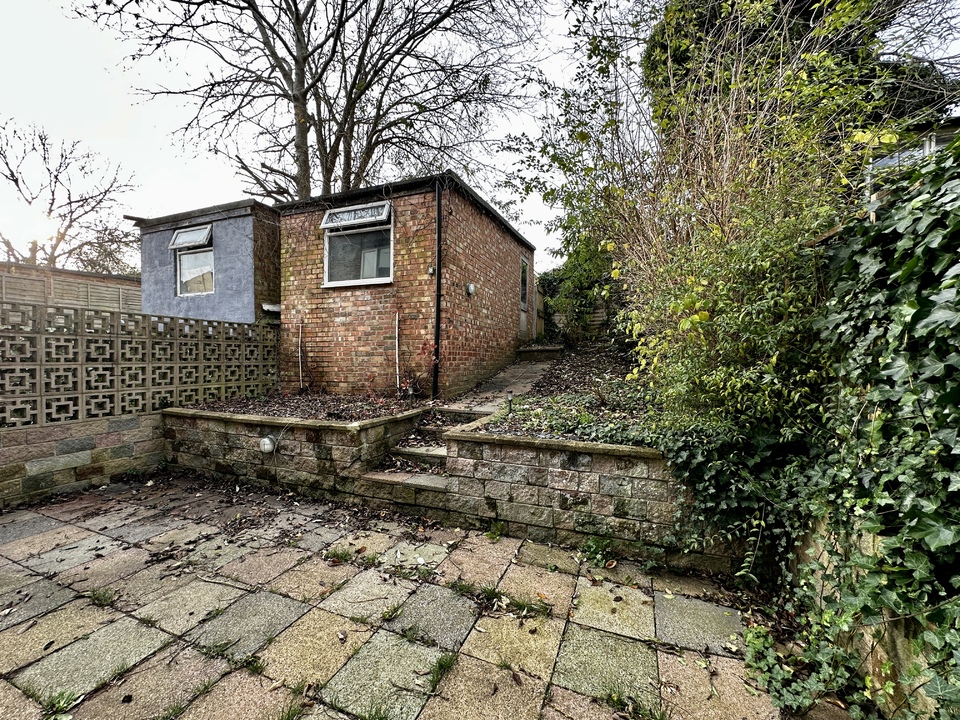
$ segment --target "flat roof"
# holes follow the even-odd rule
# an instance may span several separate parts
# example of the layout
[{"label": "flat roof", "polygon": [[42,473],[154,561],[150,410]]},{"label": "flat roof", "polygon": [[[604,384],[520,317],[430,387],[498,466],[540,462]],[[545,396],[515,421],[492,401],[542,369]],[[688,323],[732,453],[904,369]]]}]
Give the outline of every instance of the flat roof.
[{"label": "flat roof", "polygon": [[501,225],[522,245],[535,252],[537,248],[518,231],[489,203],[452,170],[447,170],[437,174],[398,181],[341,192],[317,196],[304,200],[291,201],[275,205],[274,209],[285,215],[292,215],[310,211],[319,208],[327,209],[347,203],[354,203],[375,198],[387,199],[398,194],[433,188],[439,183],[459,189],[464,195]]},{"label": "flat roof", "polygon": [[254,199],[246,199],[238,201],[212,206],[154,218],[144,218],[131,215],[123,215],[124,219],[133,221],[135,226],[141,229],[152,229],[159,226],[176,224],[209,216],[221,215],[228,217],[236,217],[252,213],[254,206],[273,212],[277,210]]}]

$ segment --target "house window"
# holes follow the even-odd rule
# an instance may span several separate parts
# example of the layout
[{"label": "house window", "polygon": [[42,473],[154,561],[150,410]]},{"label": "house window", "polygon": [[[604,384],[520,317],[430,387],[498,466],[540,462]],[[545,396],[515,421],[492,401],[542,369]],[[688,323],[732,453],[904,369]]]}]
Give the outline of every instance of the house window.
[{"label": "house window", "polygon": [[526,309],[528,300],[528,264],[525,260],[521,260],[520,285],[520,294],[521,306]]},{"label": "house window", "polygon": [[389,200],[379,203],[328,210],[321,224],[326,229],[325,240],[325,286],[335,286],[386,283],[392,282],[392,231]]},{"label": "house window", "polygon": [[214,252],[211,246],[212,236],[212,225],[206,225],[197,227],[182,229],[175,232],[169,246],[175,253],[177,276],[177,296],[183,296],[210,293],[214,292]]}]

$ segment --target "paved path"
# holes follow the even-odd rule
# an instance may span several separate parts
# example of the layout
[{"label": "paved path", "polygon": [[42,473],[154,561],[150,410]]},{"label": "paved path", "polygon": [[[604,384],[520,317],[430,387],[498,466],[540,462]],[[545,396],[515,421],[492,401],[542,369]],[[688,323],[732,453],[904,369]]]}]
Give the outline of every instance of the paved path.
[{"label": "paved path", "polygon": [[554,361],[540,361],[538,362],[517,362],[507,367],[495,376],[481,384],[475,389],[459,397],[456,401],[445,404],[444,407],[457,410],[467,410],[490,414],[497,411],[507,400],[507,390],[512,391],[515,398],[529,391],[534,383]]},{"label": "paved path", "polygon": [[746,684],[739,613],[710,601],[715,587],[694,579],[647,575],[626,560],[610,570],[591,570],[570,551],[405,520],[389,515],[238,490],[218,491],[183,480],[158,480],[150,486],[118,485],[0,516],[0,719],[33,720],[44,716],[40,705],[69,710],[74,720],[157,719],[290,720],[303,703],[303,718],[604,720],[619,717],[611,705],[670,710],[673,720],[778,718],[767,697]]}]

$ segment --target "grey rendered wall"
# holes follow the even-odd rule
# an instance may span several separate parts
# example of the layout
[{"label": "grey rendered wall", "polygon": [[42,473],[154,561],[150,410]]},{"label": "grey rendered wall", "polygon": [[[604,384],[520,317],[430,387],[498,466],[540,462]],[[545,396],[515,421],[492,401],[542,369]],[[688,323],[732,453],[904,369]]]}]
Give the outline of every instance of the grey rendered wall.
[{"label": "grey rendered wall", "polygon": [[[145,231],[142,235],[142,312],[146,314],[196,318],[220,321],[251,323],[256,321],[256,306],[254,292],[253,217],[248,214],[244,216],[213,220],[212,245],[214,252],[214,292],[210,294],[177,297],[175,251],[167,249],[176,228],[169,227],[156,231]],[[179,225],[185,227],[208,223],[211,219],[199,217]]]}]

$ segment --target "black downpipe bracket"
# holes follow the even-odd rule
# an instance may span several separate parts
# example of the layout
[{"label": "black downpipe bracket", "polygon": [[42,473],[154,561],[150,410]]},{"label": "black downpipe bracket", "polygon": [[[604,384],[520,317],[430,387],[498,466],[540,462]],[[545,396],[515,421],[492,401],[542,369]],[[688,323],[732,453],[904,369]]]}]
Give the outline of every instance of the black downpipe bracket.
[{"label": "black downpipe bracket", "polygon": [[435,190],[436,194],[436,240],[435,285],[435,306],[433,352],[432,395],[432,399],[436,400],[439,396],[439,377],[441,330],[440,331],[442,290],[441,286],[442,250],[442,180],[437,177]]}]

